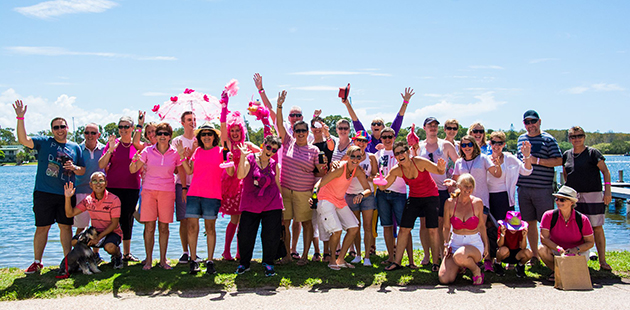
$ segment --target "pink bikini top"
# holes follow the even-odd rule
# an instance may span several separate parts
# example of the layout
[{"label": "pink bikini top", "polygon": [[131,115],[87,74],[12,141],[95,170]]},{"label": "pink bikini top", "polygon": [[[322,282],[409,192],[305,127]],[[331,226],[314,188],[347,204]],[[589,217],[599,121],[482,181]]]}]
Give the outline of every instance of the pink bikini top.
[{"label": "pink bikini top", "polygon": [[479,218],[474,215],[474,208],[471,202],[471,208],[473,211],[473,216],[463,221],[459,218],[455,216],[455,212],[457,207],[457,199],[455,199],[455,204],[453,212],[453,214],[450,219],[451,224],[453,229],[456,230],[466,229],[469,230],[474,230],[478,227],[479,223]]}]

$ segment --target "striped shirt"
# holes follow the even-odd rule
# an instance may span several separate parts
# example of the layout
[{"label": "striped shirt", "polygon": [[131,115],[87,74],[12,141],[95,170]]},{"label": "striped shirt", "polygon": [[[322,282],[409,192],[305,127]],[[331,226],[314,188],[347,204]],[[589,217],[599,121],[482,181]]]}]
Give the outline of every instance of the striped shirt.
[{"label": "striped shirt", "polygon": [[[94,193],[88,195],[85,199],[78,203],[76,207],[82,211],[88,211],[91,219],[92,225],[100,233],[104,231],[111,223],[113,218],[120,218],[121,208],[121,203],[118,197],[105,190],[103,198],[99,200],[95,197]],[[122,231],[119,225],[112,231],[122,237]]]},{"label": "striped shirt", "polygon": [[[537,158],[545,159],[562,157],[562,154],[555,138],[546,132],[542,132],[540,135],[531,137],[526,134],[519,136],[518,141],[518,151],[517,155],[520,160],[523,160],[523,155],[520,150],[524,141],[529,141],[531,144],[531,155]],[[553,185],[554,172],[554,168],[540,165],[532,164],[533,170],[530,176],[526,176],[520,175],[517,184],[519,186],[538,188],[547,188]]]},{"label": "striped shirt", "polygon": [[314,174],[318,160],[319,149],[310,143],[304,146],[298,146],[294,137],[287,133],[284,138],[282,150],[282,155],[281,176],[280,178],[281,186],[296,191],[308,191],[312,190],[316,181]]}]

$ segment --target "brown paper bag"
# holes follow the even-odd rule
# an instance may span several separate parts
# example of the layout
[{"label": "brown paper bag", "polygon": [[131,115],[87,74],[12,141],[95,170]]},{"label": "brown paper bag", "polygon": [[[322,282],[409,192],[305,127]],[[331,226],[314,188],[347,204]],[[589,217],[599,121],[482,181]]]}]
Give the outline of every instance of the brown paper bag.
[{"label": "brown paper bag", "polygon": [[587,264],[587,260],[585,256],[578,255],[576,256],[567,256],[563,255],[554,257],[555,273],[555,283],[554,287],[563,290],[592,290],[592,285],[590,275]]}]

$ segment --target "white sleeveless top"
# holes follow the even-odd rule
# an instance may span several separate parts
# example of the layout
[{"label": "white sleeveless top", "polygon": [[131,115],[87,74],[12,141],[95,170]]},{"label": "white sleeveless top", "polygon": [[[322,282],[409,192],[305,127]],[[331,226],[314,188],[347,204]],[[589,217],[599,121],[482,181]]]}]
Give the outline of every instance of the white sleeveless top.
[{"label": "white sleeveless top", "polygon": [[[444,140],[438,138],[438,147],[433,153],[429,153],[426,148],[426,140],[421,141],[419,145],[419,152],[418,156],[422,157],[431,161],[437,164],[438,159],[443,158],[447,163],[449,159],[447,155],[444,151]],[[446,173],[441,175],[440,174],[436,174],[430,173],[437,186],[439,190],[447,190],[447,186],[443,185],[444,181],[447,177]],[[432,159],[431,157],[429,154],[432,154]]]},{"label": "white sleeveless top", "polygon": [[[351,182],[346,192],[346,194],[357,194],[363,191],[363,187],[357,178],[358,177],[354,177]],[[370,153],[366,153],[366,159],[365,159],[359,164],[360,168],[362,168],[366,176],[366,178],[370,176],[372,170],[370,156],[369,158]],[[369,181],[370,188],[373,192],[373,183]]]}]

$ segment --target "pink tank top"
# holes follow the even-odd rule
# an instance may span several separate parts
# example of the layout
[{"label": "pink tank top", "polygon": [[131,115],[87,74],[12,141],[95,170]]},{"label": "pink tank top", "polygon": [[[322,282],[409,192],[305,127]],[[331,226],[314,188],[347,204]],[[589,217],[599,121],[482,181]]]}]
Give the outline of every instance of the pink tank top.
[{"label": "pink tank top", "polygon": [[347,161],[344,165],[344,170],[343,175],[332,180],[319,190],[321,191],[318,194],[318,200],[326,200],[334,204],[338,209],[344,208],[347,204],[345,200],[345,195],[347,190],[350,185],[353,178],[357,171],[356,167],[349,178],[346,178]]},{"label": "pink tank top", "polygon": [[453,210],[453,214],[450,219],[451,224],[453,229],[456,230],[466,229],[469,230],[474,230],[478,227],[479,223],[479,218],[474,215],[474,208],[471,202],[471,208],[473,212],[473,216],[463,221],[459,218],[455,216],[455,213],[457,205],[457,199],[455,199],[455,205]]},{"label": "pink tank top", "polygon": [[437,186],[430,173],[426,170],[420,172],[413,158],[409,158],[415,167],[418,171],[418,176],[413,179],[408,178],[404,175],[404,171],[401,166],[402,177],[405,182],[409,187],[409,197],[421,198],[426,197],[439,196],[438,190]]}]

